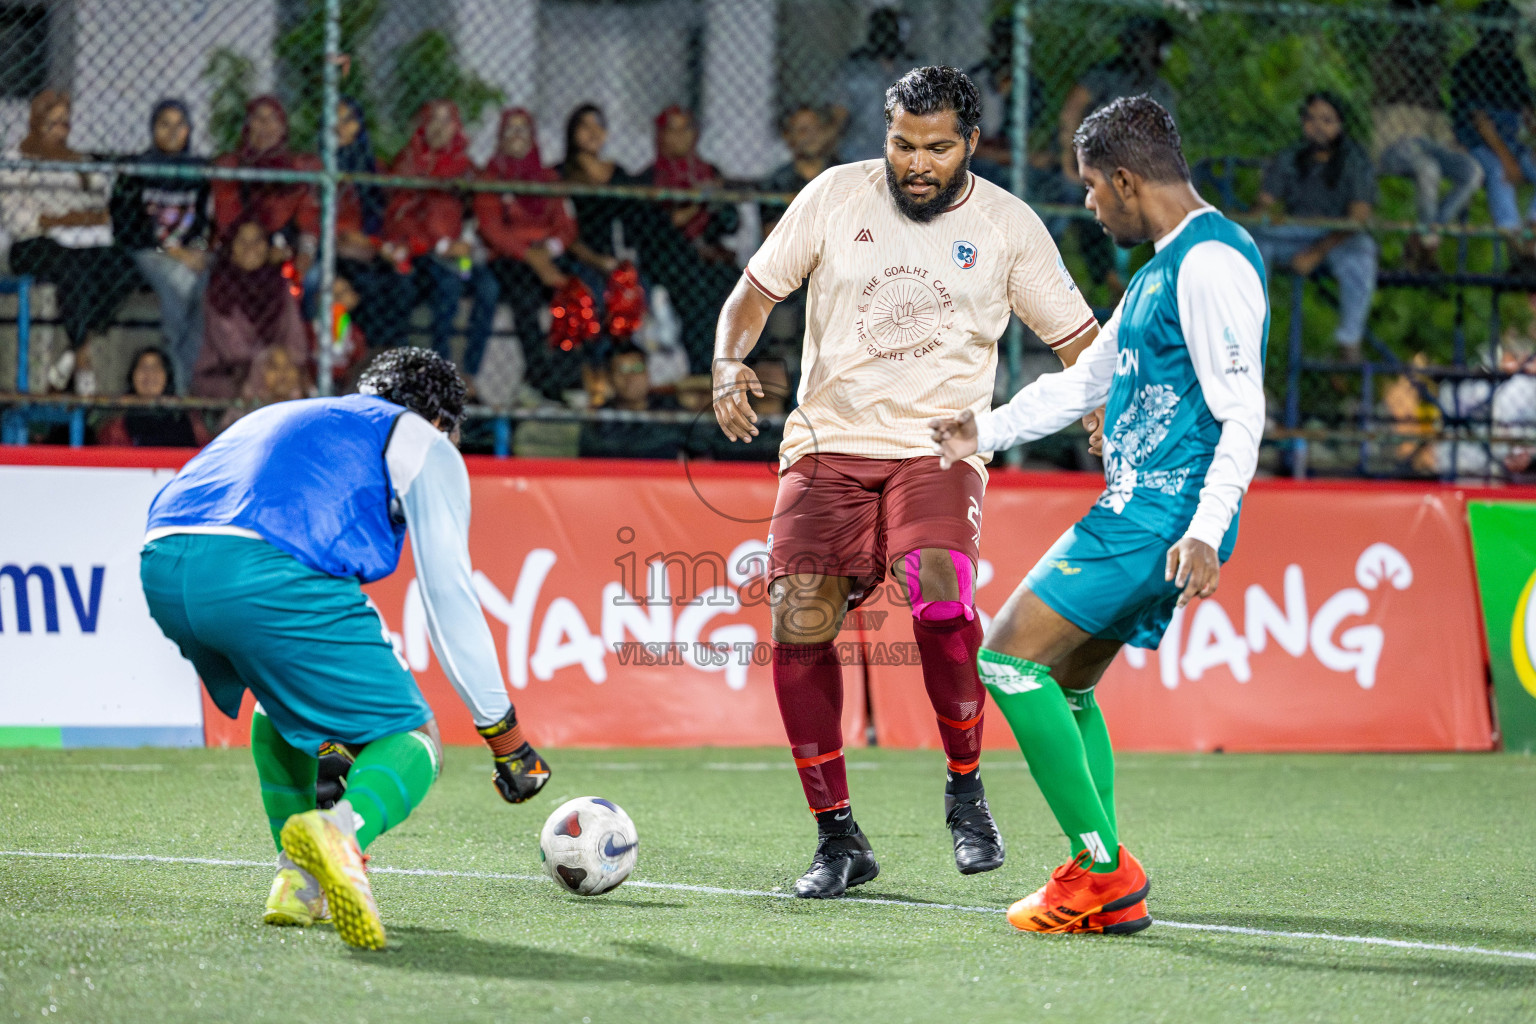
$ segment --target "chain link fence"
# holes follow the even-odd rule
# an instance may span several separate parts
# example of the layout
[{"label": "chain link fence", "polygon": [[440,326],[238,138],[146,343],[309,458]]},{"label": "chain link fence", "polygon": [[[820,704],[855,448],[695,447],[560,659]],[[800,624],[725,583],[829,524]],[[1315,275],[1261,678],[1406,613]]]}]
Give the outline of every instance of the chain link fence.
[{"label": "chain link fence", "polygon": [[[1083,116],[1118,93],[1148,91],[1174,108],[1203,194],[1252,226],[1270,258],[1274,315],[1269,366],[1274,471],[1517,476],[1536,427],[1536,394],[1528,393],[1536,263],[1516,172],[1536,180],[1523,133],[1531,33],[1515,12],[1445,3],[1305,5],[1084,0],[880,4],[860,0],[14,0],[0,4],[0,210],[11,276],[0,281],[0,389],[13,390],[5,436],[121,439],[155,420],[162,436],[201,438],[259,402],[347,389],[370,352],[397,344],[431,344],[453,356],[473,383],[481,414],[470,446],[543,454],[731,454],[708,427],[708,357],[718,307],[790,196],[822,165],[881,154],[883,88],[911,65],[944,61],[970,70],[984,96],[983,139],[972,168],[1023,193],[1046,217],[1084,291],[1105,314],[1145,253],[1114,250],[1082,209],[1067,139]],[[796,375],[804,306],[794,297],[777,308],[759,350],[771,388],[761,413],[782,416]],[[1000,396],[1051,364],[1048,352],[1014,336]],[[188,396],[160,418],[119,408],[132,392]],[[1028,454],[1075,466],[1079,456],[1058,444]],[[1308,130],[1328,135],[1330,115],[1344,141],[1303,148]],[[115,409],[44,394],[86,391]],[[768,432],[748,457],[771,457],[776,439]]]},{"label": "chain link fence", "polygon": [[1535,182],[1526,133],[1531,107],[1532,26],[1513,5],[1407,2],[1316,5],[1225,2],[1129,2],[1036,0],[1015,6],[1015,76],[1029,87],[1008,97],[1026,125],[1010,155],[1016,184],[1050,219],[1073,271],[1098,306],[1109,307],[1146,253],[1117,252],[1081,207],[1069,136],[1085,115],[1118,95],[1147,92],[1175,112],[1197,185],[1206,199],[1249,226],[1266,257],[1273,311],[1267,378],[1272,418],[1270,468],[1296,471],[1495,478],[1528,476],[1536,421],[1531,294],[1536,288],[1528,182]]}]

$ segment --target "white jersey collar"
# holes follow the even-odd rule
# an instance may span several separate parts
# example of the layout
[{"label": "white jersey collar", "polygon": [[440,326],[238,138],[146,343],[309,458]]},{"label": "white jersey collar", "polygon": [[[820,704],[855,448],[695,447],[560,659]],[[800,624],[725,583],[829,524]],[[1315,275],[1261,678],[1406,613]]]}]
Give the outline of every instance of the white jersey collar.
[{"label": "white jersey collar", "polygon": [[1154,243],[1154,250],[1160,252],[1178,236],[1192,220],[1204,214],[1216,212],[1216,207],[1206,205],[1192,211],[1183,218],[1176,227]]}]

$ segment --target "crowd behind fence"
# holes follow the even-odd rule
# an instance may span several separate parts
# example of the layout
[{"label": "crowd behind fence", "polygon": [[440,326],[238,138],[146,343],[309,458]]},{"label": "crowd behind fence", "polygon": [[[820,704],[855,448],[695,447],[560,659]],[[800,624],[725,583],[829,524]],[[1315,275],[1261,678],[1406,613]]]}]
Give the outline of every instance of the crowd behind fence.
[{"label": "crowd behind fence", "polygon": [[[1267,470],[1514,479],[1529,476],[1536,435],[1536,204],[1519,202],[1536,169],[1525,131],[1536,104],[1527,70],[1532,28],[1509,3],[1466,5],[1418,0],[1314,6],[1189,0],[978,0],[887,6],[856,0],[260,0],[23,2],[0,8],[0,222],[8,255],[0,285],[0,393],[4,439],[195,445],[261,403],[349,388],[370,352],[401,344],[430,344],[459,362],[477,402],[467,445],[501,453],[773,458],[774,431],[744,449],[710,429],[708,369],[715,317],[741,268],[797,190],[828,165],[882,155],[884,88],[911,65],[939,62],[965,67],[984,92],[983,132],[971,170],[1025,196],[1043,216],[1090,301],[1106,316],[1146,252],[1116,250],[1082,207],[1070,133],[1090,111],[1118,95],[1147,92],[1175,111],[1200,191],[1255,233],[1270,271],[1273,317],[1266,379],[1272,415]],[[803,293],[777,306],[756,356],[770,425],[792,409],[804,316]],[[1001,399],[1052,362],[1017,326],[998,377]],[[1086,465],[1077,440],[1031,445],[1029,464]]]}]

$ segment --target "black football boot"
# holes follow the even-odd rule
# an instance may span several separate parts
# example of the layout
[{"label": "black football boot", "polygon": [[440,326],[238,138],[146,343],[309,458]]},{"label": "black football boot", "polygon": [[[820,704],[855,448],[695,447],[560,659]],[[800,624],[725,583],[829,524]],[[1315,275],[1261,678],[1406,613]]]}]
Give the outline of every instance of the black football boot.
[{"label": "black football boot", "polygon": [[947,786],[945,796],[946,823],[952,833],[956,866],[962,874],[969,875],[996,869],[1004,864],[1005,848],[1003,840],[988,807],[980,780],[976,779],[973,786],[957,793]]},{"label": "black football boot", "polygon": [[879,868],[867,839],[854,823],[852,832],[819,836],[817,851],[809,868],[795,883],[795,896],[803,898],[828,899],[843,895],[848,888],[871,881],[878,876]]}]

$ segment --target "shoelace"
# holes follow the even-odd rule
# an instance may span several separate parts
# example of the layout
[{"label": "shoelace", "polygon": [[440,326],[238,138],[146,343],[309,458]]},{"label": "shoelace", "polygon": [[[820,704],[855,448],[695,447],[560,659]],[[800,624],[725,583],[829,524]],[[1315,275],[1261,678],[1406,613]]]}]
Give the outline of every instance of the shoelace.
[{"label": "shoelace", "polygon": [[1052,875],[1052,880],[1063,883],[1073,880],[1088,872],[1091,861],[1090,851],[1084,850],[1079,853],[1070,861],[1057,868]]}]

